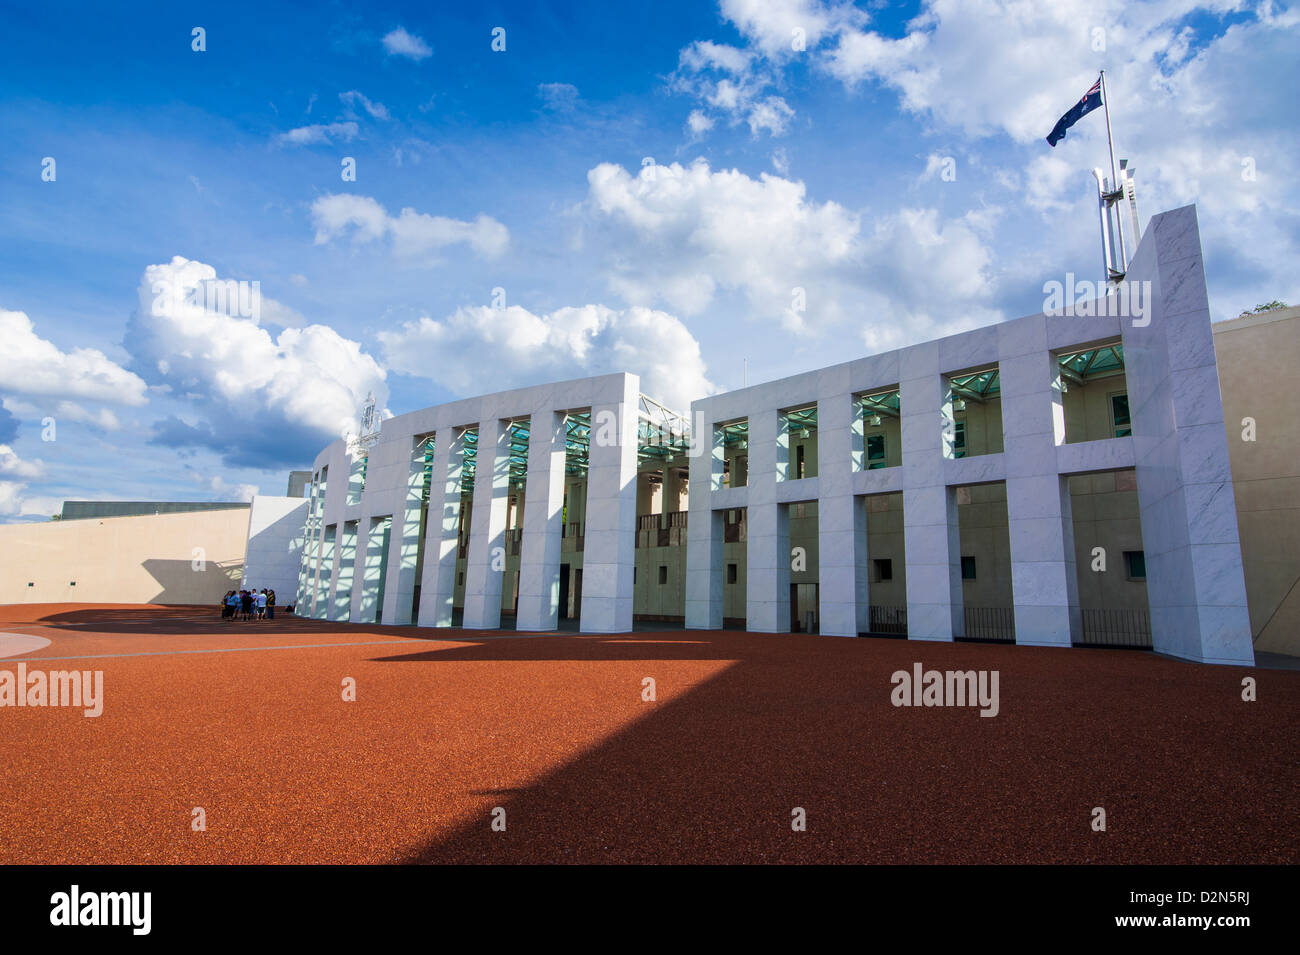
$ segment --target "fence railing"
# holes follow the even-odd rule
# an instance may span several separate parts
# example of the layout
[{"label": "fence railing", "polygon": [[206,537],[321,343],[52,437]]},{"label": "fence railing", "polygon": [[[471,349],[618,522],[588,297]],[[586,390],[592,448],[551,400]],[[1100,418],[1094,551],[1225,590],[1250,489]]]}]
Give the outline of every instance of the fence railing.
[{"label": "fence railing", "polygon": [[964,607],[965,632],[961,639],[972,641],[1015,643],[1014,610],[1010,607]]},{"label": "fence railing", "polygon": [[1082,638],[1077,645],[1084,646],[1113,647],[1151,649],[1152,641],[1149,611],[1140,609],[1082,609]]},{"label": "fence railing", "polygon": [[869,609],[869,633],[874,635],[907,636],[907,606],[883,606],[871,605]]}]

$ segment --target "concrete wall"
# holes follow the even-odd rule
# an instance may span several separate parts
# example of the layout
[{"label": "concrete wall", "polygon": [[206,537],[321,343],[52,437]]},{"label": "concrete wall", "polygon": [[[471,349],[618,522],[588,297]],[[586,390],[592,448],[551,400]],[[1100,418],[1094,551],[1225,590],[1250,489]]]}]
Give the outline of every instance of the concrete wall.
[{"label": "concrete wall", "polygon": [[220,510],[0,526],[0,603],[88,602],[184,604],[215,604],[226,591],[240,584],[250,512],[240,508]]},{"label": "concrete wall", "polygon": [[255,589],[274,589],[279,606],[294,603],[301,560],[303,536],[309,502],[303,497],[254,496],[249,513],[246,551],[240,587]]},{"label": "concrete wall", "polygon": [[[1300,403],[1293,383],[1300,366],[1300,306],[1218,323],[1212,326],[1224,409],[1224,423],[1231,464],[1247,594],[1256,649],[1300,656]],[[1243,418],[1255,419],[1255,441],[1245,440]]]}]

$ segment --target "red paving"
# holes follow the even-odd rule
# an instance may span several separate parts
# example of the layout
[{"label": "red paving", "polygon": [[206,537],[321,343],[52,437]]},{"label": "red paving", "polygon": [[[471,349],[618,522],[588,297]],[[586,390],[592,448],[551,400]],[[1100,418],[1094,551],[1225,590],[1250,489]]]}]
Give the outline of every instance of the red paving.
[{"label": "red paving", "polygon": [[[0,667],[102,669],[106,701],[100,718],[61,708],[0,708],[0,863],[519,862],[1295,863],[1300,860],[1296,815],[1300,672],[1198,666],[1129,651],[1063,650],[698,631],[532,637],[335,624],[286,618],[262,624],[224,624],[213,612],[179,607],[0,606],[0,631],[46,636],[52,644]],[[918,662],[935,669],[998,669],[1002,712],[982,719],[975,709],[892,707],[890,674]],[[1258,702],[1241,702],[1241,679],[1258,679]],[[658,702],[641,701],[643,677],[656,679]],[[1095,805],[1107,810],[1107,832],[1089,828]],[[207,832],[190,831],[192,808],[206,810]],[[792,808],[807,810],[807,832],[791,831]],[[340,699],[344,677],[357,680],[357,702]],[[506,809],[506,832],[489,828],[496,806]],[[246,652],[178,653],[174,651],[275,646]],[[149,654],[57,661],[96,654]]]}]

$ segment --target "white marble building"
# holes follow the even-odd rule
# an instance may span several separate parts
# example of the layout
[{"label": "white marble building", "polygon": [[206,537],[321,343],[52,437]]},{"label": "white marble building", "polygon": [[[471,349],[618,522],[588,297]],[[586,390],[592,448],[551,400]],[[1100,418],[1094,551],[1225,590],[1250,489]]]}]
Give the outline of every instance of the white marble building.
[{"label": "white marble building", "polygon": [[[755,632],[791,630],[790,507],[816,501],[820,634],[854,636],[868,631],[872,589],[866,504],[870,495],[902,492],[908,638],[948,641],[963,636],[962,563],[956,511],[961,488],[1004,483],[1016,643],[1064,647],[1081,641],[1080,605],[1069,479],[1074,476],[1135,469],[1152,643],[1155,650],[1198,662],[1251,664],[1253,655],[1216,361],[1195,210],[1189,206],[1153,218],[1127,274],[1130,286],[1151,289],[1143,317],[1038,314],[696,401],[693,405],[684,621],[689,629],[723,626],[723,514],[743,508],[747,516],[745,626]],[[299,612],[330,619],[451,626],[458,592],[466,629],[500,627],[507,541],[517,539],[516,629],[555,630],[560,614],[567,422],[576,411],[590,416],[580,617],[582,631],[615,633],[632,630],[639,444],[645,445],[645,412],[637,376],[618,374],[497,393],[416,411],[387,420],[358,480],[358,462],[338,440],[315,459],[298,595]],[[1096,440],[1066,442],[1061,355],[1101,343],[1123,343],[1133,433]],[[997,370],[1003,437],[998,451],[965,457],[956,448],[954,407],[965,403],[953,381],[976,369]],[[862,395],[896,389],[901,466],[873,467],[864,440]],[[815,477],[793,465],[789,415],[797,411],[816,421]],[[747,422],[747,473],[742,485],[724,486],[724,428]],[[468,445],[473,447],[472,515],[462,519]],[[516,423],[527,420],[526,470],[514,444]],[[510,509],[512,480],[522,489],[518,512]]]}]

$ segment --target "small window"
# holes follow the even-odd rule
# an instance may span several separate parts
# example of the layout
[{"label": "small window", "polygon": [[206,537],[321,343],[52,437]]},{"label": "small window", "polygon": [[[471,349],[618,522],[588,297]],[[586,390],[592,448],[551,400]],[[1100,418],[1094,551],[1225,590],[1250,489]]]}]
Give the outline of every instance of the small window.
[{"label": "small window", "polygon": [[1113,423],[1113,433],[1115,437],[1122,437],[1131,435],[1131,421],[1129,409],[1128,397],[1126,393],[1119,393],[1111,396],[1111,408]]},{"label": "small window", "polygon": [[892,580],[892,559],[874,559],[875,577],[877,582]]},{"label": "small window", "polygon": [[667,573],[668,569],[666,565],[659,565],[658,578],[659,585],[665,585],[667,582]]},{"label": "small window", "polygon": [[77,582],[75,581],[70,581],[69,587],[70,586],[75,587]]},{"label": "small window", "polygon": [[737,583],[738,575],[738,565],[735,563],[729,563],[727,566],[727,584],[733,584]]},{"label": "small window", "polygon": [[966,456],[966,421],[956,421],[954,425],[954,430],[953,453],[954,458],[962,458]]},{"label": "small window", "polygon": [[464,572],[460,572],[458,575],[458,585],[463,585],[464,581]]},{"label": "small window", "polygon": [[634,586],[637,582],[638,572],[638,568],[634,567]]},{"label": "small window", "polygon": [[799,444],[796,450],[796,479],[802,479],[805,475],[805,445]]},{"label": "small window", "polygon": [[883,433],[867,435],[866,442],[868,469],[876,469],[885,467],[886,452],[885,447],[885,437]]},{"label": "small window", "polygon": [[963,556],[961,559],[961,575],[963,580],[971,580],[976,579],[976,558],[973,556]]},{"label": "small window", "polygon": [[34,587],[34,582],[28,582],[27,586],[30,588],[30,587]]},{"label": "small window", "polygon": [[1146,580],[1145,558],[1144,551],[1125,551],[1123,554],[1127,578],[1131,580]]}]

